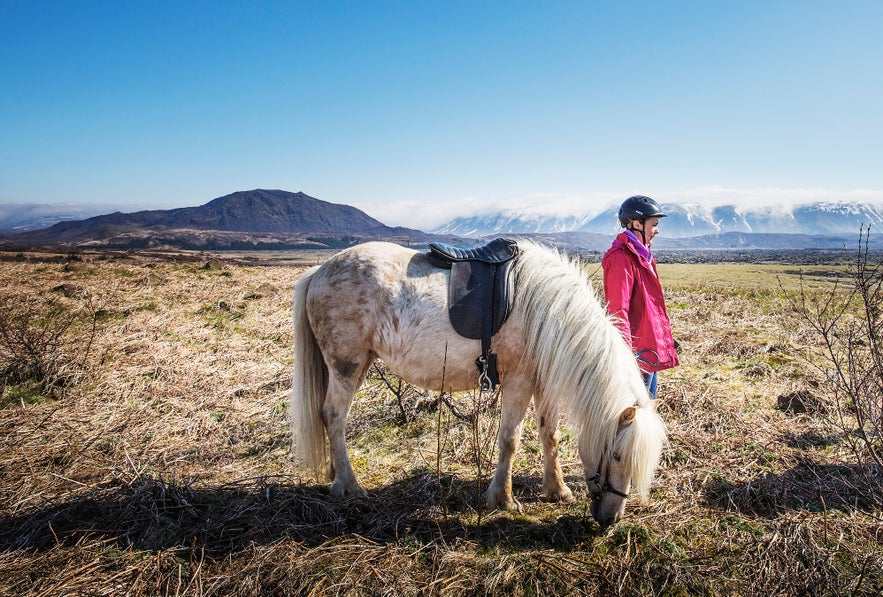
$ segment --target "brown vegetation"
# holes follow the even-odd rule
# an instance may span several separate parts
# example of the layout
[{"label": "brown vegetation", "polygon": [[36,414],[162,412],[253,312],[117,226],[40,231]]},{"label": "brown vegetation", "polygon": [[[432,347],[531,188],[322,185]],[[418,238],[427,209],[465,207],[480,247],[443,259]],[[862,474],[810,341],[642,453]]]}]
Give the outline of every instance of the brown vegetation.
[{"label": "brown vegetation", "polygon": [[[663,375],[659,406],[671,439],[648,506],[630,501],[624,521],[601,531],[588,513],[575,439],[565,431],[561,448],[566,477],[583,501],[573,506],[540,501],[541,458],[535,427],[529,422],[515,470],[515,492],[526,508],[519,514],[479,510],[477,469],[487,478],[488,445],[477,454],[469,438],[486,438],[493,427],[492,411],[478,432],[467,416],[475,397],[439,397],[401,387],[380,368],[356,399],[350,429],[353,463],[370,493],[369,498],[339,501],[292,467],[285,413],[290,377],[290,290],[304,266],[199,255],[96,254],[78,256],[10,255],[0,265],[0,288],[4,320],[0,330],[55,330],[55,342],[42,345],[43,356],[76,374],[46,388],[39,372],[23,375],[0,345],[0,594],[254,595],[259,594],[842,594],[877,595],[883,590],[883,504],[879,472],[856,462],[847,440],[819,412],[829,401],[824,379],[805,360],[821,349],[819,338],[794,314],[786,294],[796,288],[800,268],[793,265],[661,266],[684,365]],[[807,279],[824,288],[839,266],[803,269]]]}]

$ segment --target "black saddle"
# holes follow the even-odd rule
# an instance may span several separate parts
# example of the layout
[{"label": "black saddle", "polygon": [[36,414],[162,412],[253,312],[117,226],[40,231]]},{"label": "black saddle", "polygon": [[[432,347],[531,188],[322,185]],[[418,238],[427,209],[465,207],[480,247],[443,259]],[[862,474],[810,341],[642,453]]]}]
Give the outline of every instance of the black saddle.
[{"label": "black saddle", "polygon": [[486,244],[475,248],[461,248],[438,242],[429,242],[430,252],[429,256],[434,265],[448,269],[453,262],[477,261],[489,264],[501,264],[512,260],[518,253],[517,243],[507,239],[499,238],[493,240]]},{"label": "black saddle", "polygon": [[480,247],[465,249],[434,242],[429,244],[428,260],[435,266],[451,270],[448,292],[448,312],[451,323],[457,333],[464,337],[482,340],[482,353],[475,363],[479,369],[482,389],[493,389],[499,382],[496,366],[496,356],[490,349],[492,336],[498,332],[510,314],[514,293],[511,266],[518,257],[518,247],[514,241],[506,239],[496,239]]}]

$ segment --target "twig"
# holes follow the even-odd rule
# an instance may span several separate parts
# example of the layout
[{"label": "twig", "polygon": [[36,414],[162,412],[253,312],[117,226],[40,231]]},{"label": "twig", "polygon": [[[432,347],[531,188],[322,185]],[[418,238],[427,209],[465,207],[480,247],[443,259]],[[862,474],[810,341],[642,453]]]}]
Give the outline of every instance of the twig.
[{"label": "twig", "polygon": [[439,393],[439,403],[437,409],[437,427],[436,442],[437,446],[436,459],[436,477],[438,489],[441,496],[443,516],[447,517],[448,513],[446,492],[442,491],[441,480],[442,431],[442,399],[445,389],[445,381],[448,343],[446,341],[445,346],[442,373],[442,378],[441,387]]}]

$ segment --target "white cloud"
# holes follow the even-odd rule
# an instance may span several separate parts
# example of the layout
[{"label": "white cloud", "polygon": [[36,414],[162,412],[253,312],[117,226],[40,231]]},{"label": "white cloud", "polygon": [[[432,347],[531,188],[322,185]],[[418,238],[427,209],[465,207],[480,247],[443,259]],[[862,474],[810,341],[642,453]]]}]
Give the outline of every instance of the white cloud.
[{"label": "white cloud", "polygon": [[442,202],[436,201],[407,200],[384,203],[363,203],[354,205],[387,225],[410,227],[425,230],[431,230],[455,218],[494,213],[508,209],[543,215],[594,215],[614,206],[631,195],[645,193],[662,203],[684,204],[689,203],[707,206],[734,205],[743,208],[772,207],[780,206],[786,209],[796,205],[820,202],[845,202],[883,204],[883,191],[868,189],[841,190],[788,188],[757,188],[739,189],[720,186],[704,186],[686,190],[653,192],[649,190],[578,194],[565,194],[547,193],[508,197],[485,198],[465,197]]},{"label": "white cloud", "polygon": [[570,194],[540,193],[513,197],[500,197],[485,199],[466,197],[442,202],[413,200],[378,203],[353,204],[358,208],[388,225],[413,227],[424,230],[431,230],[457,217],[468,217],[495,213],[506,210],[510,210],[540,215],[570,215],[597,214],[614,205],[620,200],[620,194],[602,193],[580,195]]},{"label": "white cloud", "polygon": [[741,207],[772,207],[776,206],[789,207],[802,204],[824,202],[849,202],[878,204],[883,202],[883,191],[866,189],[841,190],[794,188],[763,188],[737,189],[718,186],[706,186],[684,191],[664,192],[653,196],[662,203],[696,203],[707,206],[730,205]]},{"label": "white cloud", "polygon": [[52,220],[63,219],[67,220],[88,218],[97,215],[110,213],[114,211],[128,209],[123,207],[103,204],[64,202],[57,203],[0,203],[0,227],[11,227],[26,223],[36,222],[42,218],[48,218]]}]

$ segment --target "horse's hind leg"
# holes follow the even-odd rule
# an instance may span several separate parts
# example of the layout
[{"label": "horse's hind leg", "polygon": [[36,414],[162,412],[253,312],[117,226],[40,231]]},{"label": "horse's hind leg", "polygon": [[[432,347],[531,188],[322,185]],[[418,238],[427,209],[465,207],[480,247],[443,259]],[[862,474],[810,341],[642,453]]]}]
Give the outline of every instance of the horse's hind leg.
[{"label": "horse's hind leg", "polygon": [[563,476],[558,457],[558,448],[560,440],[559,421],[557,405],[541,404],[539,398],[536,405],[537,421],[540,439],[542,444],[544,456],[544,478],[542,491],[545,498],[554,501],[573,502],[575,499],[569,487],[564,483]]},{"label": "horse's hind leg", "polygon": [[371,359],[367,357],[360,363],[343,360],[337,360],[329,365],[329,382],[322,414],[329,442],[333,479],[330,492],[334,497],[355,496],[364,496],[368,494],[358,483],[348,455],[345,436],[347,416],[355,393],[363,382],[371,363]]}]

